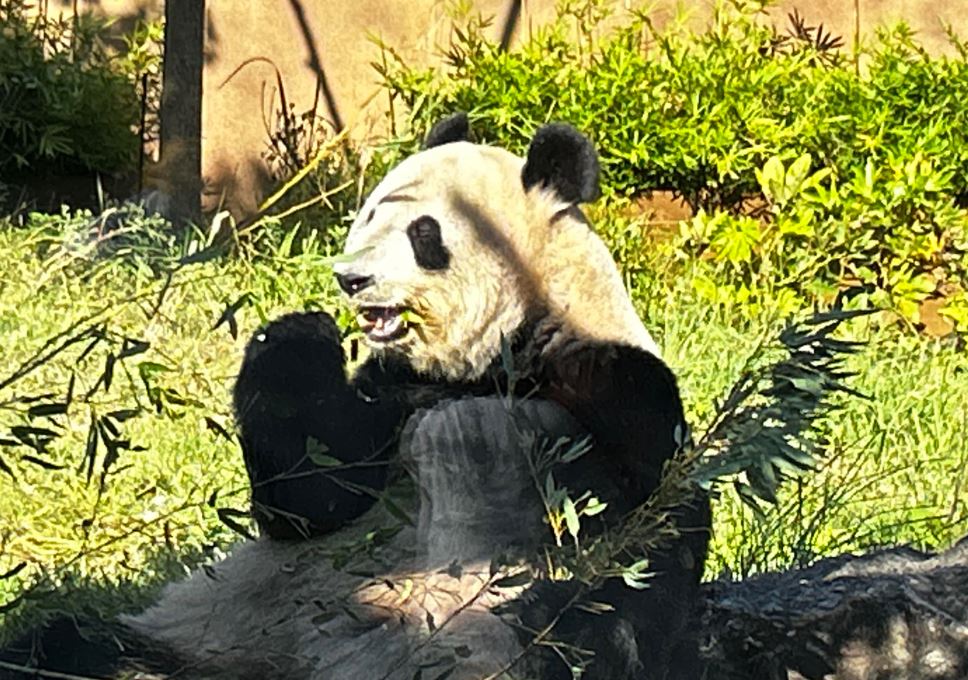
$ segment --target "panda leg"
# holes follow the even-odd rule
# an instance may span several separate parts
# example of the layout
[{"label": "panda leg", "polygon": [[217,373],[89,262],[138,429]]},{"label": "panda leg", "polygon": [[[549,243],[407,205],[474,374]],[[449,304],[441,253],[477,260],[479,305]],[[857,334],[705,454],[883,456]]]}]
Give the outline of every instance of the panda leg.
[{"label": "panda leg", "polygon": [[120,624],[105,621],[96,613],[66,616],[49,621],[21,636],[0,650],[0,680],[25,680],[42,677],[126,678],[139,677],[165,678],[177,676],[184,667],[183,661],[172,651],[156,641],[148,642]]},{"label": "panda leg", "polygon": [[636,633],[638,654],[643,670],[641,677],[650,680],[697,680],[704,677],[704,665],[700,655],[699,626],[700,583],[704,559],[707,552],[711,511],[708,499],[696,497],[689,506],[678,508],[676,522],[680,535],[667,546],[649,555],[649,570],[653,575],[644,591],[633,591],[623,582],[615,579],[615,586],[623,592],[612,595],[619,602],[618,609],[633,620]]},{"label": "panda leg", "polygon": [[298,538],[331,532],[369,509],[386,483],[388,462],[404,412],[392,399],[368,399],[347,382],[338,329],[330,316],[320,312],[284,315],[258,331],[249,342],[233,395],[236,418],[240,430],[243,453],[252,488],[253,513],[263,533],[275,538]]},{"label": "panda leg", "polygon": [[[634,589],[618,578],[610,579],[597,589],[589,590],[577,581],[537,581],[517,600],[502,606],[498,612],[519,623],[519,639],[522,645],[531,645],[539,632],[550,629],[546,637],[530,651],[524,669],[527,674],[547,680],[572,680],[571,664],[584,665],[582,680],[699,680],[704,677],[705,665],[699,653],[699,573],[691,558],[695,550],[705,554],[710,516],[708,503],[704,499],[680,511],[679,522],[682,538],[667,548],[649,555],[651,576],[644,590]],[[690,533],[685,525],[703,527]],[[558,644],[560,652],[548,651]]]}]

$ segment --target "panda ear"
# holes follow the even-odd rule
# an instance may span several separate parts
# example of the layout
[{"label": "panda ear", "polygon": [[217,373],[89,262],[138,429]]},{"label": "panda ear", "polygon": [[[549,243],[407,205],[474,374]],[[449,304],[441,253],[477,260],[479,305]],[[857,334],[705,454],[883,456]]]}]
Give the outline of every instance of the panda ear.
[{"label": "panda ear", "polygon": [[537,184],[554,190],[563,200],[574,204],[592,201],[599,197],[599,165],[596,152],[591,142],[573,127],[563,123],[546,124],[538,129],[531,143],[522,175],[522,180],[526,191]]},{"label": "panda ear", "polygon": [[424,141],[422,148],[428,149],[450,143],[470,140],[470,132],[468,116],[465,112],[459,112],[438,121],[432,128]]}]

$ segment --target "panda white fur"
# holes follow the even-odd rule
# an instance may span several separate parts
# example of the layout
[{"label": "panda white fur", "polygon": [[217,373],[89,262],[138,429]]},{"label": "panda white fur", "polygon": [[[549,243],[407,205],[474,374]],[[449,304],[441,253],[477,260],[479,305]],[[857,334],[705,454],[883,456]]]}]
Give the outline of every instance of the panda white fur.
[{"label": "panda white fur", "polygon": [[[676,448],[674,431],[684,425],[676,383],[638,317],[606,248],[576,206],[598,196],[598,165],[591,143],[567,125],[548,125],[537,131],[526,158],[468,141],[467,117],[457,115],[434,126],[423,149],[392,170],[369,196],[349,231],[345,260],[335,268],[373,354],[348,381],[336,326],[325,313],[289,314],[261,329],[250,341],[235,390],[235,404],[261,539],[241,545],[222,563],[168,587],[158,603],[141,614],[123,619],[123,635],[138,646],[131,654],[163,660],[159,677],[356,679],[571,677],[571,669],[554,647],[529,645],[536,630],[585,654],[585,678],[699,678],[699,654],[689,620],[708,540],[708,502],[701,497],[680,512],[681,541],[650,558],[657,577],[644,592],[611,581],[588,598],[611,606],[604,614],[567,606],[576,584],[540,579],[530,584],[496,588],[491,564],[500,557],[535,559],[550,536],[527,460],[536,443],[590,436],[590,451],[553,472],[575,497],[588,489],[608,504],[589,531],[619,523],[623,515],[647,499]],[[342,462],[327,468],[308,460],[307,445]],[[511,352],[514,376],[509,376],[503,349]],[[413,527],[401,521],[401,508],[415,520]]]},{"label": "panda white fur", "polygon": [[[636,313],[608,250],[575,206],[597,193],[597,171],[593,154],[584,159],[592,166],[575,170],[586,174],[570,181],[589,185],[573,187],[565,197],[538,177],[522,182],[525,160],[499,148],[457,141],[430,148],[403,161],[375,188],[352,226],[344,249],[353,259],[334,266],[346,289],[367,285],[350,298],[361,312],[361,325],[371,330],[369,337],[375,347],[404,352],[415,371],[449,380],[475,380],[491,365],[502,337],[513,337],[526,321],[537,320],[556,333],[542,350],[550,354],[571,340],[632,344],[658,357],[658,349]],[[377,310],[398,311],[414,310],[424,321],[400,338],[387,343],[380,338],[406,328],[397,315],[382,319]],[[547,148],[549,154],[594,153],[583,147],[584,140],[565,136],[567,148]],[[550,127],[539,133],[536,145],[551,147],[565,128]],[[367,317],[386,323],[387,329],[377,330]],[[547,163],[568,163],[551,156]]]},{"label": "panda white fur", "polygon": [[[421,497],[419,504],[406,490],[393,489],[394,506],[413,517],[413,527],[378,504],[349,527],[310,541],[257,541],[244,544],[213,571],[169,587],[160,603],[124,622],[144,638],[176,651],[181,663],[192,669],[188,676],[225,679],[306,678],[411,680],[421,668],[433,678],[449,670],[449,678],[467,680],[483,678],[511,665],[524,648],[515,633],[492,609],[522,594],[522,586],[494,587],[504,572],[492,572],[490,560],[512,548],[533,549],[547,530],[539,521],[542,513],[527,467],[527,432],[556,436],[580,436],[581,427],[550,402],[530,401],[515,406],[512,418],[504,401],[474,397],[415,415],[403,436],[407,467],[414,471]],[[396,532],[381,541],[367,541],[367,533]],[[447,465],[429,459],[447,455]]]}]

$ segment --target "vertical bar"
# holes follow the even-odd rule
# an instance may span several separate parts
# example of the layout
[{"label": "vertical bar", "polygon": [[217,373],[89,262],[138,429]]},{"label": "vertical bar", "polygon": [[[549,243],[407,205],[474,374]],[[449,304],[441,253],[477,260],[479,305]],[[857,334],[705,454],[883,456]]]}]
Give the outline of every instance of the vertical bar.
[{"label": "vertical bar", "polygon": [[160,114],[160,145],[161,161],[171,184],[171,194],[179,219],[198,220],[201,212],[201,121],[205,0],[165,0],[165,30],[162,92]]}]

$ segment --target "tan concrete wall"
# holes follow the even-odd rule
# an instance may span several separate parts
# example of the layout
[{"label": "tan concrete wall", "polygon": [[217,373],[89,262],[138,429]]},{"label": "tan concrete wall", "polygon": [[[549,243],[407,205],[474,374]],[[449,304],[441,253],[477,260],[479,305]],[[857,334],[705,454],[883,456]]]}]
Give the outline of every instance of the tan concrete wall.
[{"label": "tan concrete wall", "polygon": [[[298,114],[311,108],[317,81],[309,62],[310,51],[296,14],[301,9],[343,122],[352,127],[355,138],[363,139],[384,127],[387,98],[380,96],[378,77],[370,65],[380,54],[368,36],[379,37],[411,63],[432,63],[440,57],[438,47],[447,44],[450,22],[446,9],[454,3],[449,0],[209,0],[203,111],[203,164],[206,183],[204,206],[209,210],[224,204],[239,216],[252,212],[264,196],[270,181],[262,156],[267,147],[266,121],[278,103],[277,70],[284,83],[286,96]],[[844,37],[846,48],[852,47],[856,20],[866,35],[876,25],[904,19],[916,30],[922,43],[931,50],[943,50],[947,43],[942,22],[951,22],[962,35],[968,35],[968,0],[856,0],[784,0],[772,11],[778,23],[785,23],[784,14],[795,6],[811,25],[822,22],[827,29]],[[160,12],[161,0],[81,0],[81,6],[128,19]],[[524,9],[518,34],[550,16],[555,0],[524,0]],[[474,11],[497,18],[491,32],[496,36],[511,0],[471,0]],[[672,15],[677,0],[659,0],[655,7],[660,19]],[[709,2],[696,2],[693,10],[698,22],[708,12]],[[70,7],[70,0],[49,0],[50,9]],[[332,119],[332,111],[320,110]]]},{"label": "tan concrete wall", "polygon": [[[222,187],[229,187],[228,202],[234,213],[252,211],[264,195],[265,170],[255,159],[267,147],[263,111],[272,112],[276,87],[276,67],[282,75],[287,99],[294,103],[296,113],[311,109],[317,80],[309,64],[310,52],[291,3],[284,0],[267,1],[209,0],[210,59],[205,72],[204,133],[206,165],[210,187],[206,202],[211,205]],[[371,65],[381,54],[373,38],[392,46],[409,63],[427,63],[436,59],[438,45],[446,45],[450,23],[443,0],[352,1],[300,0],[328,83],[335,100],[338,116],[358,140],[385,131],[387,98],[381,95],[379,77]],[[503,15],[506,0],[477,0],[474,7],[486,15]],[[530,1],[525,20],[531,20],[554,4],[550,0]],[[224,82],[242,62],[255,58],[261,59],[236,74],[228,83]],[[331,122],[337,117],[324,106],[321,110]]]}]

